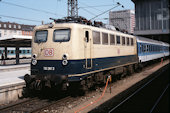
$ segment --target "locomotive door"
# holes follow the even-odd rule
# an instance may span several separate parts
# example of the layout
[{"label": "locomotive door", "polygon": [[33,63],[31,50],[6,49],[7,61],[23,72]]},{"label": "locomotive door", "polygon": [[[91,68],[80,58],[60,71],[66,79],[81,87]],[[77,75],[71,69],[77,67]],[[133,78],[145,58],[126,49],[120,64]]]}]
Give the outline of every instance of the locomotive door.
[{"label": "locomotive door", "polygon": [[93,64],[92,57],[92,33],[90,29],[84,29],[84,53],[85,57],[84,55],[85,59],[85,68],[87,69],[91,69]]}]

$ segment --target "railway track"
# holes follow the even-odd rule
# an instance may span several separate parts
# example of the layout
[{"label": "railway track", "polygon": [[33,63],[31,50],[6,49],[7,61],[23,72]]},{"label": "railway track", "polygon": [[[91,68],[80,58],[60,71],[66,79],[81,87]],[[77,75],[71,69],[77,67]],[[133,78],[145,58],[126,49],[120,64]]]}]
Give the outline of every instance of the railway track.
[{"label": "railway track", "polygon": [[0,108],[0,113],[34,113],[38,112],[37,113],[44,109],[46,109],[46,108],[56,104],[62,103],[71,99],[71,98],[72,97],[68,96],[61,99],[57,100],[42,99],[38,98],[34,98],[23,100],[25,101],[15,103],[11,105]]},{"label": "railway track", "polygon": [[[161,68],[148,77],[139,82],[134,86],[131,87],[115,97],[106,102],[101,105],[96,109],[94,109],[88,113],[101,113],[105,112],[110,113],[127,113],[125,112],[134,113],[144,113],[148,112],[153,113],[155,109],[160,109],[159,107],[156,107],[162,97],[162,96],[168,88],[169,86],[168,77],[167,73],[169,73],[168,70],[170,65],[169,64]],[[168,110],[161,109],[160,111],[161,112]],[[164,106],[165,105],[166,107],[165,100],[162,105]],[[164,108],[166,108],[165,106]]]}]

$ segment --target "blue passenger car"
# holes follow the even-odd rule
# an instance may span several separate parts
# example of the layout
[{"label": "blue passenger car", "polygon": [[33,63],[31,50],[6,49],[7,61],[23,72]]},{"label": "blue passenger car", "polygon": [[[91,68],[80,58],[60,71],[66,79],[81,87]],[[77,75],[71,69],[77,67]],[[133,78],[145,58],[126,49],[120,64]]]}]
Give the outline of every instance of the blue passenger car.
[{"label": "blue passenger car", "polygon": [[137,36],[137,44],[138,52],[139,62],[145,62],[160,58],[164,57],[169,55],[169,48],[168,50],[169,46],[168,48],[169,45],[164,43],[163,42],[150,39],[146,38],[140,37]]}]

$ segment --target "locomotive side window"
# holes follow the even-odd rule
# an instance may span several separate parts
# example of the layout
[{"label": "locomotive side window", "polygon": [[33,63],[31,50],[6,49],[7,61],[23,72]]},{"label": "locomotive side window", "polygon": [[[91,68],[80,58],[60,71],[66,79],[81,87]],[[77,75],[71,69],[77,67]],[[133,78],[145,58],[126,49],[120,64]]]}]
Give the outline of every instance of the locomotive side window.
[{"label": "locomotive side window", "polygon": [[35,43],[37,43],[46,42],[47,40],[48,31],[36,31],[35,36]]},{"label": "locomotive side window", "polygon": [[127,39],[127,45],[131,45],[130,44],[129,41],[130,43],[128,36]]},{"label": "locomotive side window", "polygon": [[62,29],[58,30],[55,30],[53,36],[53,41],[56,42],[65,42],[70,40],[70,29]]},{"label": "locomotive side window", "polygon": [[110,45],[115,45],[115,36],[114,35],[110,35]]},{"label": "locomotive side window", "polygon": [[106,33],[102,33],[102,44],[107,45],[108,45],[108,34]]},{"label": "locomotive side window", "polygon": [[122,37],[122,45],[125,45],[125,37]]},{"label": "locomotive side window", "polygon": [[120,44],[120,36],[116,36],[117,44]]},{"label": "locomotive side window", "polygon": [[131,39],[131,46],[135,45],[134,44],[134,41],[132,37]]},{"label": "locomotive side window", "polygon": [[86,42],[89,42],[89,32],[87,31],[85,31],[85,34]]},{"label": "locomotive side window", "polygon": [[100,44],[100,32],[93,31],[93,44]]}]

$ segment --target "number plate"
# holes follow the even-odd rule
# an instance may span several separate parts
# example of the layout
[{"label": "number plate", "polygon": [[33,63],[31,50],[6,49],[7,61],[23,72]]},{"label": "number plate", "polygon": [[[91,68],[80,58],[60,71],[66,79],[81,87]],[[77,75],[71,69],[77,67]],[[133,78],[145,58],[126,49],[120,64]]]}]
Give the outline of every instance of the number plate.
[{"label": "number plate", "polygon": [[45,56],[54,56],[54,49],[50,48],[49,48],[45,49],[44,57]]}]

